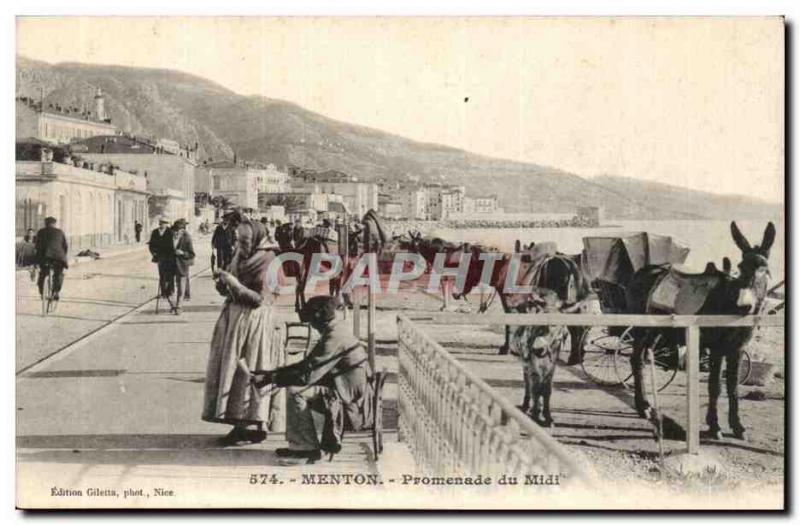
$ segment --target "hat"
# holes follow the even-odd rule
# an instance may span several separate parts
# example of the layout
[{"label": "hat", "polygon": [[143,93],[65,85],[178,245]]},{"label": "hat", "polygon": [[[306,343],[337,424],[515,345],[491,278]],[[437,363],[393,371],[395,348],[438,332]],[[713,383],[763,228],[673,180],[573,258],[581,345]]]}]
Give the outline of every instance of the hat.
[{"label": "hat", "polygon": [[174,226],[179,227],[184,226],[188,223],[187,222],[184,218],[179,218],[174,222]]},{"label": "hat", "polygon": [[327,296],[315,296],[308,300],[299,313],[300,321],[315,324],[325,324],[335,319],[336,315],[336,306],[333,297]]},{"label": "hat", "polygon": [[163,216],[161,217],[159,217],[158,222],[160,224],[169,224],[170,222],[170,220]]}]

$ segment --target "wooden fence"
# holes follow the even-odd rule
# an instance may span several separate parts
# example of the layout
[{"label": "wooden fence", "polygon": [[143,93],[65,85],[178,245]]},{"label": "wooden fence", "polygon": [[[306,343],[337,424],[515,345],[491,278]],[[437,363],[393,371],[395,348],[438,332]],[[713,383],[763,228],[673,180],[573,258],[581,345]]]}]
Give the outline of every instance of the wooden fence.
[{"label": "wooden fence", "polygon": [[473,374],[408,318],[400,314],[398,318],[399,361],[399,430],[419,465],[428,473],[441,476],[464,475],[500,476],[559,475],[559,483],[579,482],[591,485],[592,476],[574,460],[574,455],[482,380]]},{"label": "wooden fence", "polygon": [[619,314],[565,314],[561,313],[523,314],[498,314],[494,315],[439,313],[425,313],[427,314],[409,316],[405,321],[430,322],[453,325],[497,325],[520,326],[552,325],[575,326],[627,326],[673,328],[684,328],[686,332],[686,368],[687,376],[686,391],[687,411],[686,430],[687,452],[694,454],[699,453],[700,417],[700,396],[699,363],[700,329],[711,327],[783,327],[785,321],[783,315],[755,316],[723,316],[641,315]]}]

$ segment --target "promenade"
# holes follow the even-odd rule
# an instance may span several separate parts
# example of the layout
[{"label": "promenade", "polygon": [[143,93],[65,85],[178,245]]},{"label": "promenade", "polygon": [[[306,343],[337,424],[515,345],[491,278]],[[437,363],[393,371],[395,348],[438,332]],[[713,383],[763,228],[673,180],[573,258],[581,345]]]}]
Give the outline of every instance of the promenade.
[{"label": "promenade", "polygon": [[[385,391],[385,453],[379,467],[371,458],[371,441],[365,433],[346,436],[343,450],[334,460],[296,467],[278,466],[273,450],[286,445],[283,434],[272,434],[261,444],[224,448],[215,442],[232,427],[201,421],[205,369],[212,331],[223,303],[207,270],[208,249],[200,239],[190,302],[186,303],[181,316],[155,312],[156,271],[145,250],[76,266],[67,271],[62,301],[55,315],[42,318],[34,285],[22,271],[17,277],[17,370],[26,370],[16,377],[17,450],[19,489],[28,498],[17,503],[22,506],[227,506],[278,507],[290,504],[299,484],[319,478],[303,478],[303,474],[352,474],[350,482],[374,480],[370,475],[393,480],[394,472],[414,470],[406,448],[396,443],[396,363],[392,349],[380,348],[376,366],[392,372]],[[277,307],[279,322],[297,319],[288,296]],[[222,499],[209,500],[206,490],[211,486]],[[55,495],[70,491],[81,490],[83,496]],[[312,502],[300,499],[294,503],[308,507]],[[88,496],[89,489],[97,489],[101,495]]]}]

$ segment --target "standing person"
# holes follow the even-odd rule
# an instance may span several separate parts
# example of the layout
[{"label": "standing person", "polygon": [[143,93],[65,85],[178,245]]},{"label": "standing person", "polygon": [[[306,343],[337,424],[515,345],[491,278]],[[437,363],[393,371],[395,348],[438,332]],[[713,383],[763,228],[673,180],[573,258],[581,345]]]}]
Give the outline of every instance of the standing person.
[{"label": "standing person", "polygon": [[137,243],[141,242],[141,234],[143,227],[143,225],[137,220],[136,220],[134,225],[135,237]]},{"label": "standing person", "polygon": [[53,217],[46,217],[45,226],[36,233],[35,240],[35,247],[36,259],[39,265],[39,276],[37,282],[40,298],[44,293],[43,289],[45,279],[52,269],[53,273],[52,282],[52,299],[58,301],[63,282],[63,271],[68,268],[67,256],[68,246],[66,238],[62,230],[56,228],[57,220]]},{"label": "standing person", "polygon": [[[194,263],[195,256],[192,239],[186,228],[187,224],[185,219],[180,218],[173,224],[173,243],[175,252],[176,286],[176,297],[175,312],[177,316],[181,313],[180,306],[182,291],[184,301],[190,301],[190,268]],[[182,289],[185,281],[185,291]]]},{"label": "standing person", "polygon": [[260,220],[261,224],[263,227],[266,233],[267,239],[271,242],[273,239],[269,229],[269,221],[267,217],[263,216]]},{"label": "standing person", "polygon": [[[271,370],[255,370],[252,374],[255,386],[262,388],[270,384],[288,388],[286,438],[290,447],[277,449],[275,453],[286,462],[312,462],[320,459],[322,446],[319,439],[312,412],[326,413],[329,409],[329,400],[334,393],[341,400],[344,417],[355,431],[371,426],[374,416],[372,409],[373,390],[369,379],[372,375],[364,345],[353,333],[346,322],[336,318],[336,307],[334,297],[318,296],[310,299],[301,310],[300,319],[308,323],[320,333],[320,338],[314,347],[303,360],[295,364]],[[343,420],[331,413],[326,419],[335,422]],[[341,428],[333,429],[334,436],[341,436]],[[337,443],[330,452],[336,452]]]},{"label": "standing person", "polygon": [[169,227],[170,221],[164,217],[160,217],[158,222],[159,226],[151,232],[151,236],[148,244],[150,252],[152,256],[152,262],[157,263],[159,275],[159,287],[161,296],[167,299],[171,304],[170,298],[174,290],[176,266],[175,265],[175,250],[173,242],[172,233]]},{"label": "standing person", "polygon": [[230,212],[223,216],[221,223],[217,225],[213,234],[211,242],[215,257],[217,267],[222,270],[227,270],[233,255],[234,240],[233,239],[233,231],[229,223]]},{"label": "standing person", "polygon": [[305,236],[305,233],[300,217],[295,220],[293,231],[292,229],[292,239],[294,247],[297,248],[301,245],[303,240]]},{"label": "standing person", "polygon": [[246,220],[240,213],[234,212],[228,220],[237,233],[237,244],[229,271],[219,271],[216,276],[218,291],[227,298],[213,332],[207,368],[202,419],[206,421],[233,425],[233,429],[221,440],[224,445],[234,445],[241,442],[257,443],[266,439],[265,424],[271,431],[282,431],[283,411],[283,395],[280,391],[274,392],[259,391],[250,384],[248,373],[237,366],[242,360],[249,370],[278,367],[284,362],[282,345],[273,345],[275,317],[272,305],[276,295],[267,285],[269,281],[268,271],[270,264],[278,255],[278,248],[264,244],[264,231],[259,223]]}]

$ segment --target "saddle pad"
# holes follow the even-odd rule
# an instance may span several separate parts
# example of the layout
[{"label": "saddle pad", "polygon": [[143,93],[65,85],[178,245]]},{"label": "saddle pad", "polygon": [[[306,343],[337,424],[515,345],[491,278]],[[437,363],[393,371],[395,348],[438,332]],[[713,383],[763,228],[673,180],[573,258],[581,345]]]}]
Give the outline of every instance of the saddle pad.
[{"label": "saddle pad", "polygon": [[697,314],[705,302],[709,293],[719,282],[719,276],[698,275],[694,276],[682,276],[674,272],[670,271],[660,280],[651,294],[648,306],[649,313],[655,310],[680,315],[693,315]]}]

